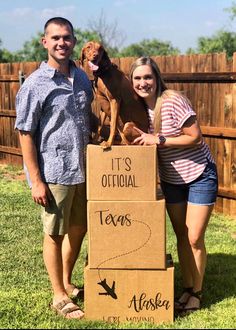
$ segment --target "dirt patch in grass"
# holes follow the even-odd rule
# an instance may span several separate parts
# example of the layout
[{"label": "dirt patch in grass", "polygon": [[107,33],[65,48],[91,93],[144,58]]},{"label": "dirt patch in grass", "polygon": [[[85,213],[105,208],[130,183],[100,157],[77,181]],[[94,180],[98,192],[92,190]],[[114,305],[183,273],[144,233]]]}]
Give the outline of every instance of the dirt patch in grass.
[{"label": "dirt patch in grass", "polygon": [[10,165],[2,164],[0,164],[0,176],[9,180],[16,180],[25,181],[26,179],[25,174],[22,168]]}]

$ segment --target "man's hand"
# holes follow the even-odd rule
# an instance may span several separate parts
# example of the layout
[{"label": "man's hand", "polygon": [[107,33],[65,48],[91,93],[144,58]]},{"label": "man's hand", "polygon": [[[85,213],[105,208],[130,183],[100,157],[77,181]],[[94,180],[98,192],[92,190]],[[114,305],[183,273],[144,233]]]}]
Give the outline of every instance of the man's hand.
[{"label": "man's hand", "polygon": [[32,185],[31,193],[34,201],[36,203],[40,205],[45,207],[49,205],[50,201],[52,198],[52,196],[47,184],[41,181],[38,182],[33,184]]}]

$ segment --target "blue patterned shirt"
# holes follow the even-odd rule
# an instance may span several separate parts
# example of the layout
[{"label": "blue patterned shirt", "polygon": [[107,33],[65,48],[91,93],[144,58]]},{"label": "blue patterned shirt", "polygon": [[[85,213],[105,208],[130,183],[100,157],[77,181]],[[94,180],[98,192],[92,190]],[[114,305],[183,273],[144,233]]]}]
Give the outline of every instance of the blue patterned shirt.
[{"label": "blue patterned shirt", "polygon": [[16,97],[16,111],[17,115],[15,128],[22,131],[30,132],[34,138],[38,154],[38,161],[41,174],[43,181],[49,183],[55,183],[69,185],[81,183],[85,181],[85,159],[86,147],[89,141],[92,92],[91,84],[84,71],[76,67],[74,62],[70,61],[70,76],[73,77],[73,83],[68,80],[63,74],[51,67],[45,62],[41,63],[40,67],[27,78],[19,90]]}]

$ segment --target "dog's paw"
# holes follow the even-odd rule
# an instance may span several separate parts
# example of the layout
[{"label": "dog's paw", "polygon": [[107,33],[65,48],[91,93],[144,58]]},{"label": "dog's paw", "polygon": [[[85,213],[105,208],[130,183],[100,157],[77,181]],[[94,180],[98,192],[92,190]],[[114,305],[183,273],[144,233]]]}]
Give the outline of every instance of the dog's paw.
[{"label": "dog's paw", "polygon": [[104,150],[112,148],[111,147],[111,143],[107,141],[102,141],[100,144],[100,145]]},{"label": "dog's paw", "polygon": [[124,126],[123,133],[125,137],[129,142],[130,143],[132,143],[136,138],[140,136],[140,133],[136,130],[135,129],[136,125],[132,122],[126,122]]}]

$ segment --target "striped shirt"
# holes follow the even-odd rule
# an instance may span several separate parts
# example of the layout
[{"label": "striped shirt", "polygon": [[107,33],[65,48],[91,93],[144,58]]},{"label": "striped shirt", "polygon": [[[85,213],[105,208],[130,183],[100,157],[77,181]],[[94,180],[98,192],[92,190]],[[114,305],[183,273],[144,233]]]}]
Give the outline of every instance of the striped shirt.
[{"label": "striped shirt", "polygon": [[[209,148],[203,140],[201,143],[191,148],[186,148],[166,147],[158,149],[159,167],[159,171],[161,180],[173,184],[183,184],[191,182],[200,176],[204,170],[208,161],[214,162],[209,149]],[[195,112],[188,103],[185,98],[178,94],[176,94],[163,100],[161,108],[161,127],[160,134],[166,137],[176,137],[181,135],[183,124],[192,116],[196,116]],[[151,122],[153,123],[154,115],[153,111],[148,111]],[[150,126],[150,132],[154,132],[153,125]]]}]

